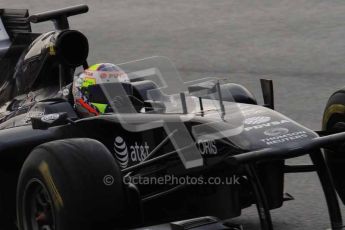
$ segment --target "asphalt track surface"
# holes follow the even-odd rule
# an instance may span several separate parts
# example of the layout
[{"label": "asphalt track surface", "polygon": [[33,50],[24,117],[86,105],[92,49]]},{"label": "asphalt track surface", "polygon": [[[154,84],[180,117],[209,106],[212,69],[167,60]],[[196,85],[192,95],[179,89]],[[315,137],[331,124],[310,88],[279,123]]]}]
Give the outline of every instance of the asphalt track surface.
[{"label": "asphalt track surface", "polygon": [[[88,36],[91,48],[89,63],[104,62],[119,63],[156,55],[169,57],[176,65],[185,79],[207,77],[224,77],[245,85],[260,99],[259,78],[270,78],[274,80],[276,96],[276,109],[312,129],[320,129],[323,110],[328,98],[333,91],[345,85],[345,67],[344,63],[345,51],[345,2],[341,0],[175,0],[102,0],[96,1],[68,0],[0,0],[0,8],[29,8],[33,13],[86,2],[90,7],[90,13],[71,19],[71,26],[82,31]],[[286,176],[286,190],[297,199],[287,203],[281,208],[272,212],[275,229],[325,229],[329,227],[326,207],[317,177],[311,173]],[[245,229],[258,229],[255,209],[248,209],[239,220],[244,224]],[[51,22],[32,27],[37,31],[44,31],[51,27]],[[298,158],[289,162],[304,163],[308,162],[308,158]]]}]

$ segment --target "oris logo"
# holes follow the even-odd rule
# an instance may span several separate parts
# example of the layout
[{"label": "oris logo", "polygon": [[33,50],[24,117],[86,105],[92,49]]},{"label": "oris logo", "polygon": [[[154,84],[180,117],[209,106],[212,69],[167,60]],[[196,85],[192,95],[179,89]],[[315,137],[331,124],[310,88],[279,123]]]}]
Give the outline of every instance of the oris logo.
[{"label": "oris logo", "polygon": [[128,165],[130,159],[132,161],[130,162],[139,163],[143,161],[144,161],[149,154],[149,147],[146,141],[142,144],[138,144],[138,142],[135,142],[134,145],[127,145],[123,138],[119,136],[117,136],[114,142],[114,146],[115,156],[119,163],[121,167],[122,168],[126,168]]},{"label": "oris logo", "polygon": [[275,128],[269,129],[264,132],[265,135],[270,136],[275,136],[287,134],[290,131],[286,128],[282,128],[279,127]]},{"label": "oris logo", "polygon": [[215,155],[219,152],[218,151],[216,144],[214,140],[209,140],[207,141],[202,141],[198,143],[199,151],[200,151],[202,155]]},{"label": "oris logo", "polygon": [[266,123],[270,121],[271,119],[270,117],[264,116],[258,116],[256,117],[252,117],[245,119],[244,123],[248,125],[254,125]]},{"label": "oris logo", "polygon": [[127,146],[122,137],[119,136],[115,138],[114,145],[115,156],[119,163],[121,168],[126,168],[128,164],[129,159],[128,158],[128,151]]}]

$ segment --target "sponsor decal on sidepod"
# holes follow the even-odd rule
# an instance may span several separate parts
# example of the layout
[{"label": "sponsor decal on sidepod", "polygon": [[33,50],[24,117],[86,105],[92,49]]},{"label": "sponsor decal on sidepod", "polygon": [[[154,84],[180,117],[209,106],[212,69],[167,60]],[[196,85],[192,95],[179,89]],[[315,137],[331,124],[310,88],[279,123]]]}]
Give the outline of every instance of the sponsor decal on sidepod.
[{"label": "sponsor decal on sidepod", "polygon": [[128,158],[128,151],[127,146],[122,137],[119,136],[115,138],[114,145],[115,156],[119,163],[121,168],[126,168],[128,164],[129,159]]},{"label": "sponsor decal on sidepod", "polygon": [[214,140],[208,140],[206,141],[202,141],[198,143],[199,151],[200,151],[202,155],[215,155],[219,152],[218,151],[216,144]]},{"label": "sponsor decal on sidepod", "polygon": [[[142,144],[138,144],[138,142],[135,142],[134,145],[127,145],[127,144],[123,138],[119,136],[117,136],[114,142],[114,146],[115,156],[121,168],[125,168],[128,166],[130,159],[132,163],[133,162],[137,162],[139,163],[145,160],[149,154],[149,150],[150,148],[146,141]],[[207,141],[203,141],[198,143],[198,146],[200,151],[202,155],[216,155],[218,152],[215,141],[213,140],[209,140]]]},{"label": "sponsor decal on sidepod", "polygon": [[114,145],[115,156],[119,163],[121,167],[122,168],[126,168],[128,165],[130,159],[133,162],[137,162],[139,163],[145,160],[149,153],[149,147],[146,141],[142,144],[138,144],[136,141],[134,145],[130,145],[128,146],[122,137],[118,136],[115,138]]}]

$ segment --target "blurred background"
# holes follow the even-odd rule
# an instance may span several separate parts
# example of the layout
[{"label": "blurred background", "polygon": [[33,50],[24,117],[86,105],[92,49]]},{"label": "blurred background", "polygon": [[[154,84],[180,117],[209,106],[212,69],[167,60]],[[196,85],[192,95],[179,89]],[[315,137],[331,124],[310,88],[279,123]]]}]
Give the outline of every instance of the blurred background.
[{"label": "blurred background", "polygon": [[[176,65],[184,79],[208,77],[224,77],[245,85],[262,101],[259,81],[260,77],[274,79],[276,102],[276,110],[312,129],[320,129],[322,114],[328,98],[335,90],[345,86],[345,2],[341,0],[171,0],[58,0],[0,0],[0,8],[27,8],[33,13],[84,3],[89,5],[90,13],[70,18],[71,27],[80,30],[86,34],[89,39],[90,47],[89,63],[106,62],[121,63],[156,55],[169,57]],[[276,229],[324,229],[328,227],[328,214],[317,177],[312,174],[295,174],[286,176],[286,191],[295,196],[296,200],[286,203],[283,208],[273,211],[273,218]],[[244,224],[245,229],[257,229],[257,218],[255,207],[245,211],[239,221]],[[33,30],[42,32],[53,28],[51,21],[33,26]],[[294,163],[305,163],[310,161],[304,157],[288,161]]]}]

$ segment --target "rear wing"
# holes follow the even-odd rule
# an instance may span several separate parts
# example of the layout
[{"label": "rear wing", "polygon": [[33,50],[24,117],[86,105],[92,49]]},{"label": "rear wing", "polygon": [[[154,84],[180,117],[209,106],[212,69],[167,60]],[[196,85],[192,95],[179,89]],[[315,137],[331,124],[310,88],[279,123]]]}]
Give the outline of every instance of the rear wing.
[{"label": "rear wing", "polygon": [[29,11],[26,9],[0,9],[0,74],[0,105],[7,101],[15,95],[15,79],[13,79],[13,75],[15,70],[15,67],[20,57],[23,52],[32,42],[39,34],[31,33],[31,26],[28,20],[29,15]]},{"label": "rear wing", "polygon": [[[31,26],[29,20],[28,22],[29,12],[27,9],[0,9],[0,17],[5,30],[5,31],[11,40],[13,39],[16,34],[21,33],[30,33],[31,31]],[[1,26],[0,28],[0,41],[1,39],[1,35],[3,35],[4,31],[1,31]]]},{"label": "rear wing", "polygon": [[[19,38],[18,34],[23,36],[24,35],[30,37],[31,35],[31,26],[29,20],[28,22],[29,13],[27,9],[0,9],[0,60],[8,51],[11,46],[21,51],[27,46],[28,46],[32,39],[25,41],[28,39]],[[18,56],[11,52],[9,56]]]}]

